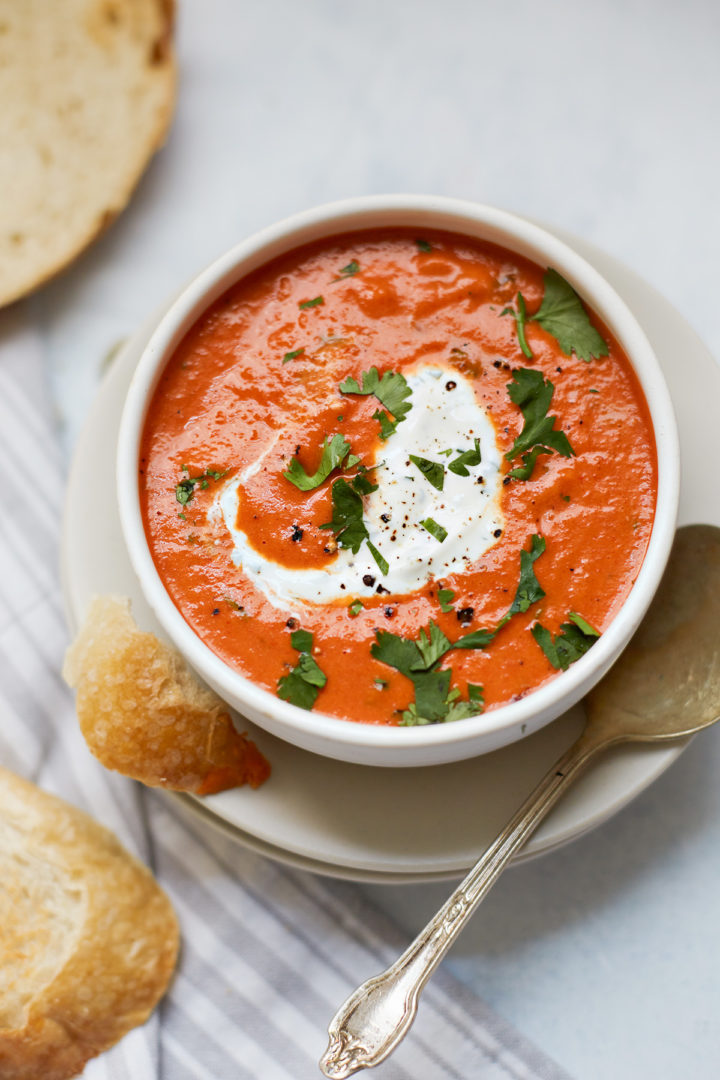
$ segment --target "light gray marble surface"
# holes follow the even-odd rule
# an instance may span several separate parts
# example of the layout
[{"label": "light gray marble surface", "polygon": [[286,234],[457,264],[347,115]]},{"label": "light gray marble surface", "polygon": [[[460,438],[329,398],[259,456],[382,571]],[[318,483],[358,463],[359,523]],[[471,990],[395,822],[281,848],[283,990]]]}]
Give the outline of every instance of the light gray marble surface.
[{"label": "light gray marble surface", "polygon": [[[668,297],[720,356],[716,297],[720,223],[718,207],[720,84],[720,8],[714,0],[615,0],[493,3],[368,0],[351,6],[335,0],[181,0],[179,35],[181,78],[177,117],[168,144],[152,165],[126,214],[75,266],[28,302],[41,331],[68,454],[92,398],[105,354],[206,262],[248,233],[296,210],[348,195],[392,191],[433,192],[493,203],[574,231],[622,258]],[[669,773],[614,820],[568,848],[506,874],[449,961],[456,972],[579,1080],[712,1080],[720,1074],[720,921],[717,916],[720,881],[720,735],[719,731],[696,741]],[[445,893],[438,886],[366,889],[411,932],[418,928]],[[714,461],[708,461],[708,483],[717,485]]]}]

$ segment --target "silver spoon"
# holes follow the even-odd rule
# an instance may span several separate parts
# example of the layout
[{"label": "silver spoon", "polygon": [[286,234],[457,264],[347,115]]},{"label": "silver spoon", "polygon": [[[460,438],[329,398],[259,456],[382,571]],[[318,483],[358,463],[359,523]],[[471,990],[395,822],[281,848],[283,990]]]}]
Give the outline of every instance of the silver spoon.
[{"label": "silver spoon", "polygon": [[503,869],[594,756],[612,746],[629,741],[671,741],[686,738],[720,719],[720,528],[700,525],[678,529],[667,570],[652,605],[627,650],[585,701],[588,722],[579,738],[557,761],[479,861],[403,954],[384,972],[366,981],[349,996],[329,1025],[329,1043],[319,1066],[325,1076],[339,1080],[384,1061],[406,1034],[414,1020],[421,990]]}]

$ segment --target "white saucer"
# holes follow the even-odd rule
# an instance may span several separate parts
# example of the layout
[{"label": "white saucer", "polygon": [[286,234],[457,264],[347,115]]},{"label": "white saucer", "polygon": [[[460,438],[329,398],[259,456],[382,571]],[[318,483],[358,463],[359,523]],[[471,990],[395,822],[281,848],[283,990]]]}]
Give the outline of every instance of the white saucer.
[{"label": "white saucer", "polygon": [[[469,868],[580,728],[582,715],[577,708],[534,735],[494,753],[455,764],[417,769],[386,769],[356,766],[313,755],[242,722],[273,765],[272,777],[260,790],[238,789],[202,800],[172,795],[186,814],[205,819],[254,850],[298,867],[348,879],[391,883],[456,877]],[[148,332],[148,326],[124,347],[100,388],[78,443],[69,481],[65,510],[62,565],[66,609],[70,627],[76,627],[93,593],[113,592],[130,596],[141,628],[160,631],[142,596],[124,549],[115,501],[115,439],[125,392]],[[665,372],[677,413],[683,464],[680,523],[705,522],[720,525],[720,499],[707,484],[707,464],[720,394],[720,368],[686,322],[661,296],[624,266],[586,242],[554,230],[598,268],[623,296],[648,334]],[[547,852],[593,828],[625,805],[666,769],[683,749],[635,746],[618,750],[598,762],[560,803],[525,846],[520,860]]]}]

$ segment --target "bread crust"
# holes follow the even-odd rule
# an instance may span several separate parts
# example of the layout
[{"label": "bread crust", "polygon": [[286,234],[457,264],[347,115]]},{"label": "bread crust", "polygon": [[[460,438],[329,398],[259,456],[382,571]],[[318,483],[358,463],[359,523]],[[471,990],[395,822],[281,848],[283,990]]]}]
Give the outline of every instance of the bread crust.
[{"label": "bread crust", "polygon": [[[0,767],[0,956],[2,960],[0,1007],[0,1075],[6,1080],[68,1080],[79,1073],[89,1059],[112,1046],[132,1028],[144,1023],[168,986],[176,961],[179,937],[177,920],[168,898],[145,867],[123,849],[113,834],[81,811]],[[33,922],[33,935],[27,936],[27,921]]]},{"label": "bread crust", "polygon": [[107,767],[146,784],[205,795],[247,783],[256,788],[270,775],[270,766],[252,741],[236,731],[226,706],[218,696],[199,683],[182,657],[152,634],[140,631],[131,616],[129,600],[112,596],[94,597],[79,635],[67,654],[62,675],[77,691],[76,703],[80,728],[92,753]]},{"label": "bread crust", "polygon": [[110,225],[126,205],[150,158],[164,141],[172,117],[176,93],[176,65],[172,42],[174,0],[57,0],[50,6],[0,0],[0,98],[6,103],[3,146],[0,153],[0,306],[16,300],[56,275]]}]

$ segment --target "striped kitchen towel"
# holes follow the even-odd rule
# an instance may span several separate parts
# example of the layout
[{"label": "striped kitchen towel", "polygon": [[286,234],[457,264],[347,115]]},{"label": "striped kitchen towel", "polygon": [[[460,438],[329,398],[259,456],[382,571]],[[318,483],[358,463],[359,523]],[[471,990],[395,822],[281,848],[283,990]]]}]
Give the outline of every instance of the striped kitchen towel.
[{"label": "striped kitchen towel", "polygon": [[[62,508],[64,467],[45,378],[41,340],[18,306],[0,314],[0,443],[4,496],[0,525],[0,762],[88,811],[115,832],[126,846],[151,866],[177,908],[184,941],[178,971],[167,997],[146,1026],[129,1034],[117,1047],[86,1066],[86,1080],[304,1080],[320,1076],[317,1061],[326,1044],[326,1024],[356,983],[387,965],[403,946],[402,934],[366,901],[359,887],[286,868],[249,852],[199,823],[189,827],[162,796],[105,770],[88,754],[76,724],[72,698],[58,674],[67,642],[58,571],[59,522]],[[565,1074],[452,977],[442,970],[425,991],[417,1024],[392,1059],[375,1071],[379,1080],[461,1080],[560,1080]]]}]

